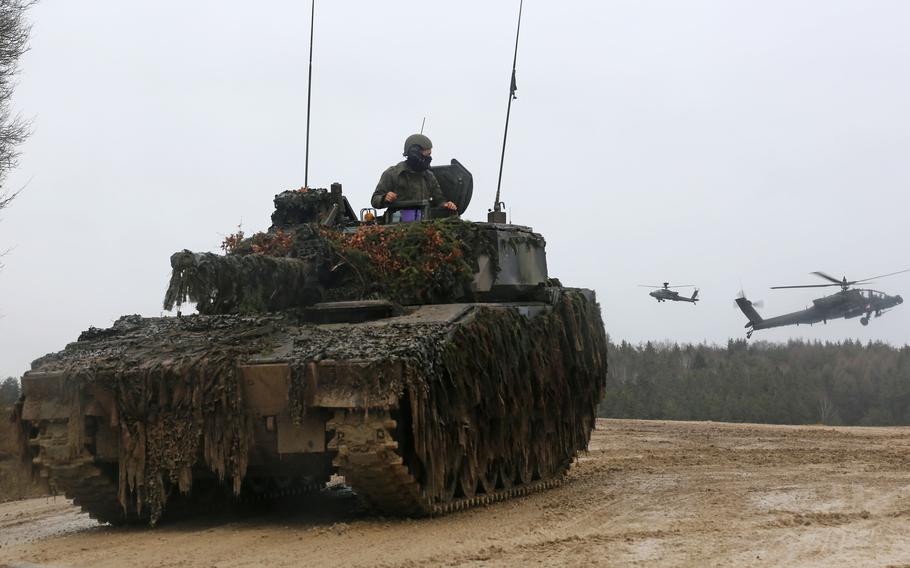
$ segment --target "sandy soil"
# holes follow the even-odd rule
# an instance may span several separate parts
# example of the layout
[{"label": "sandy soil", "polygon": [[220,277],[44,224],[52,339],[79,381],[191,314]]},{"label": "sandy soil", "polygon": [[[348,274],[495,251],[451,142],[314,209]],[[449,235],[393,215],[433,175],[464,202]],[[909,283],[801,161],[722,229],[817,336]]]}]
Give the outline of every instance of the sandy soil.
[{"label": "sandy soil", "polygon": [[270,512],[178,522],[152,529],[115,529],[94,523],[64,500],[34,499],[0,505],[0,564],[68,566],[249,566],[346,565],[351,566],[636,565],[659,566],[910,566],[910,428],[839,428],[606,420],[599,422],[589,454],[580,459],[561,488],[517,500],[436,519],[400,520],[371,517],[362,512],[353,496],[343,491],[317,497],[309,505],[289,504]]}]

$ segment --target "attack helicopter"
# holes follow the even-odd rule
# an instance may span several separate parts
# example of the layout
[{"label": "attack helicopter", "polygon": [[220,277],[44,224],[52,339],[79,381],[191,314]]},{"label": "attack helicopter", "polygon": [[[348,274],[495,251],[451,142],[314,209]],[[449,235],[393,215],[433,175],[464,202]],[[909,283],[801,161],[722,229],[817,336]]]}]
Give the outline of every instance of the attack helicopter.
[{"label": "attack helicopter", "polygon": [[904,299],[899,295],[892,296],[876,290],[850,287],[857,284],[867,283],[878,278],[909,272],[909,269],[864,279],[848,281],[846,276],[839,280],[823,272],[817,271],[810,273],[831,282],[827,284],[776,286],[771,289],[819,288],[838,286],[842,289],[834,294],[813,300],[813,305],[803,310],[765,319],[758,314],[752,302],[742,295],[734,300],[749,320],[746,325],[748,338],[757,330],[790,325],[811,324],[822,322],[826,324],[828,320],[841,318],[848,319],[859,317],[860,324],[867,326],[871,317],[879,317],[887,311],[902,303]]},{"label": "attack helicopter", "polygon": [[640,285],[640,287],[655,288],[649,295],[655,298],[658,302],[671,301],[676,301],[689,302],[694,304],[699,301],[698,296],[699,291],[697,287],[691,297],[680,296],[679,292],[672,289],[677,288],[684,288],[695,287],[692,285],[685,285],[669,286],[669,282],[664,282],[662,286]]}]

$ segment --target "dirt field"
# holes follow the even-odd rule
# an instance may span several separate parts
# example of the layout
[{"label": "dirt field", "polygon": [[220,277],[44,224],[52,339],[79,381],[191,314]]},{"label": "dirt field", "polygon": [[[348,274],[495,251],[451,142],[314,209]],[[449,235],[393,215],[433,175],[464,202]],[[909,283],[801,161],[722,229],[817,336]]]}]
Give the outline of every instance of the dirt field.
[{"label": "dirt field", "polygon": [[349,492],[318,496],[305,513],[290,505],[270,513],[173,523],[154,529],[114,529],[94,523],[63,500],[35,499],[0,505],[0,564],[70,566],[296,566],[302,564],[328,566],[646,565],[651,566],[910,566],[910,428],[838,428],[600,420],[589,454],[578,462],[561,488],[517,500],[431,520],[391,520],[364,515]]}]

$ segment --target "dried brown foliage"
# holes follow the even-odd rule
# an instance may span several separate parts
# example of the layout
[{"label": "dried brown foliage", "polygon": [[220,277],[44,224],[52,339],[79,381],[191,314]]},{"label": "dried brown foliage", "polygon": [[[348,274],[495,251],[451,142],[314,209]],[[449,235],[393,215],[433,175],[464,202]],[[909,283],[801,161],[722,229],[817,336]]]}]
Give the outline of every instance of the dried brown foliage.
[{"label": "dried brown foliage", "polygon": [[228,254],[236,253],[244,241],[245,237],[243,230],[238,227],[238,232],[227,235],[221,245],[222,251]]}]

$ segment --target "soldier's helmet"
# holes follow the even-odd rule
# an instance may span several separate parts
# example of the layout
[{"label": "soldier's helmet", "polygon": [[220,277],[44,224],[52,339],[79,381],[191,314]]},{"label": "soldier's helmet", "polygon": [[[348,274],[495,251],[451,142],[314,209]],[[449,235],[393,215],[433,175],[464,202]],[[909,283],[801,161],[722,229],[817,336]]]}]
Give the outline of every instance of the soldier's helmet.
[{"label": "soldier's helmet", "polygon": [[412,134],[405,140],[403,152],[406,156],[409,146],[416,145],[420,146],[422,150],[432,149],[432,142],[428,137],[422,134]]}]

